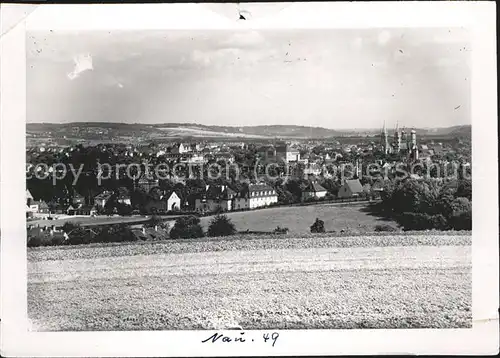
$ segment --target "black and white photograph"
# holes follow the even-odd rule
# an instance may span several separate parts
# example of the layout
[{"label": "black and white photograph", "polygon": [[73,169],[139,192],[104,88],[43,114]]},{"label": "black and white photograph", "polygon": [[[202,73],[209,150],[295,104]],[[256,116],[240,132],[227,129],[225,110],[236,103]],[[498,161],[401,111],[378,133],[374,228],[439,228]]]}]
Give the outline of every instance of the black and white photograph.
[{"label": "black and white photograph", "polygon": [[[252,347],[273,356],[273,350],[294,342],[287,332],[472,332],[476,327],[476,254],[484,253],[484,265],[494,259],[485,254],[496,246],[498,256],[497,168],[484,168],[473,131],[496,130],[496,117],[475,119],[473,26],[259,26],[261,8],[277,18],[296,4],[184,4],[226,25],[203,28],[54,28],[46,26],[26,26],[23,172],[17,177],[23,197],[8,194],[5,159],[10,148],[2,144],[2,214],[23,207],[22,228],[15,230],[2,221],[2,241],[12,240],[6,234],[16,232],[25,254],[26,330],[34,335],[82,332],[197,332],[196,338],[183,341],[222,356],[212,347],[239,346],[232,354],[250,354]],[[498,323],[498,306],[479,319]],[[496,233],[484,227],[496,223]]]}]

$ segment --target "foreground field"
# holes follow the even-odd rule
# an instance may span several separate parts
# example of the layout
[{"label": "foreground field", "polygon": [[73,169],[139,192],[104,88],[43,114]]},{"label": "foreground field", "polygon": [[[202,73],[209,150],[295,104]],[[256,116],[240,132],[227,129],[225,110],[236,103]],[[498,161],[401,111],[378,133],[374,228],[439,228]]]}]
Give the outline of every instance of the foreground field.
[{"label": "foreground field", "polygon": [[[312,238],[271,240],[262,239],[244,240],[239,239],[190,242],[169,242],[158,244],[60,248],[29,249],[28,312],[35,330],[111,330],[218,329],[238,327],[245,329],[358,328],[451,327],[471,327],[471,263],[470,236],[443,236],[430,238],[415,236],[368,238],[371,248],[360,244],[363,237],[319,238],[317,246]],[[396,246],[398,238],[405,241],[405,246]]]},{"label": "foreground field", "polygon": [[[373,232],[376,225],[386,223],[391,224],[391,222],[383,221],[379,218],[371,215],[365,212],[366,204],[319,204],[308,206],[282,207],[269,208],[244,212],[239,212],[227,213],[227,214],[240,232],[245,230],[256,231],[272,231],[278,226],[283,227],[287,227],[291,233],[300,234],[310,232],[310,227],[314,222],[316,218],[323,220],[327,231],[334,231],[347,230],[351,232]],[[211,218],[206,216],[201,221],[205,229],[208,228]],[[393,221],[392,226],[397,226]]]}]

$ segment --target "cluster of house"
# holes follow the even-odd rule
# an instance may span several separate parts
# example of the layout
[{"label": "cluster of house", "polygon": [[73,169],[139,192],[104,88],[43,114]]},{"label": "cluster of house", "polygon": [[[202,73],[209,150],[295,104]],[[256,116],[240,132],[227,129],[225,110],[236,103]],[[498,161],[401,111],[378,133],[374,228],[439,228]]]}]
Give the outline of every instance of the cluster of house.
[{"label": "cluster of house", "polygon": [[[253,209],[272,205],[278,203],[278,196],[276,190],[269,185],[260,183],[261,184],[250,184],[239,193],[224,185],[207,185],[204,192],[195,202],[195,210],[201,212],[213,212],[219,210],[224,211]],[[376,196],[383,190],[383,182],[376,182],[373,186],[366,185],[362,185],[358,178],[350,180],[345,180],[338,192],[337,197],[342,199],[359,197],[365,194]],[[312,199],[316,200],[326,197],[328,190],[318,183],[313,181],[302,191],[302,201],[306,201]]]},{"label": "cluster of house", "polygon": [[37,214],[49,214],[49,207],[47,203],[41,200],[39,201],[34,200],[33,196],[29,190],[26,190],[26,213],[27,217],[32,217]]},{"label": "cluster of house", "polygon": [[217,146],[213,147],[209,146],[202,147],[199,143],[188,144],[184,143],[177,143],[172,146],[162,149],[156,152],[156,157],[161,157],[167,160],[174,160],[182,163],[195,164],[207,163],[214,160],[219,161],[223,160],[228,163],[234,163],[234,155],[228,150],[221,150],[221,148]]},{"label": "cluster of house", "polygon": [[92,216],[97,213],[97,205],[86,205],[84,197],[77,193],[73,197],[70,204],[63,206],[54,206],[50,207],[47,203],[42,200],[38,201],[35,201],[31,193],[27,188],[26,193],[26,218],[42,218],[50,216],[50,214],[79,215],[85,215]]},{"label": "cluster of house", "polygon": [[200,197],[195,200],[195,210],[201,212],[213,212],[218,210],[225,211],[251,209],[267,206],[278,203],[278,196],[275,189],[266,184],[250,184],[238,193],[233,190],[229,187],[224,185],[207,185],[204,192]]},{"label": "cluster of house", "polygon": [[[359,179],[351,179],[345,180],[339,189],[337,194],[337,198],[340,199],[356,198],[365,195],[369,195],[373,197],[378,197],[383,190],[384,184],[382,180],[377,181],[372,185],[366,184],[362,185]],[[326,197],[328,190],[316,182],[311,182],[302,193],[302,200],[305,201],[311,199],[320,199]]]}]

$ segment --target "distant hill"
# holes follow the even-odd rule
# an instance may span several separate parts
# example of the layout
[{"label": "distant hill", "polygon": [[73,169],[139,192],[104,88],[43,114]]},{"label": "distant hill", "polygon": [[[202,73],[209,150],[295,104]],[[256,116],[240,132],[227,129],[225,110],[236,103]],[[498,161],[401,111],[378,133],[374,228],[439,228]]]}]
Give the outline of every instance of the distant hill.
[{"label": "distant hill", "polygon": [[[128,135],[135,133],[139,135],[146,135],[156,138],[176,138],[189,137],[212,138],[287,138],[291,139],[326,138],[345,136],[376,135],[380,133],[380,129],[366,129],[336,130],[319,127],[314,127],[290,125],[269,125],[236,127],[232,126],[217,126],[196,124],[176,123],[152,124],[132,124],[105,122],[76,122],[63,124],[45,123],[27,123],[27,132],[33,134],[44,132],[49,132],[56,134],[72,136],[80,132],[85,133],[90,129],[95,130],[106,130],[111,132],[113,136]],[[470,136],[471,125],[440,128],[433,128],[415,129],[419,135],[430,135],[441,136],[445,135],[460,136]],[[74,128],[81,130],[75,133]]]}]

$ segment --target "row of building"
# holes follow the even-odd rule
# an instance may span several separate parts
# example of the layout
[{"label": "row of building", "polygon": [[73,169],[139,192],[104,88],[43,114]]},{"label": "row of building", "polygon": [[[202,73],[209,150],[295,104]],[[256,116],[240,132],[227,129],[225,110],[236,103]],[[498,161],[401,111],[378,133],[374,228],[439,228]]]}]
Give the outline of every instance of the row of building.
[{"label": "row of building", "polygon": [[[204,190],[194,201],[194,210],[198,212],[207,212],[241,210],[249,210],[273,205],[278,203],[278,195],[276,189],[264,183],[246,185],[239,193],[235,191],[226,185],[207,185]],[[114,195],[115,202],[125,205],[131,205],[130,195],[126,194],[116,194],[110,191],[105,191],[93,197],[92,204],[88,203],[82,195],[75,193],[68,205],[51,207],[43,201],[35,201],[30,191],[26,189],[26,211],[27,217],[43,217],[51,214],[72,215],[93,216],[106,206]],[[165,191],[155,187],[150,190],[156,189],[159,195],[150,196],[144,207],[145,211],[150,213],[178,211],[184,208],[181,197],[175,190]],[[365,190],[358,179],[346,180],[339,190],[337,198],[346,198],[360,196]],[[302,191],[302,200],[319,199],[326,197],[328,191],[314,180]]]}]

